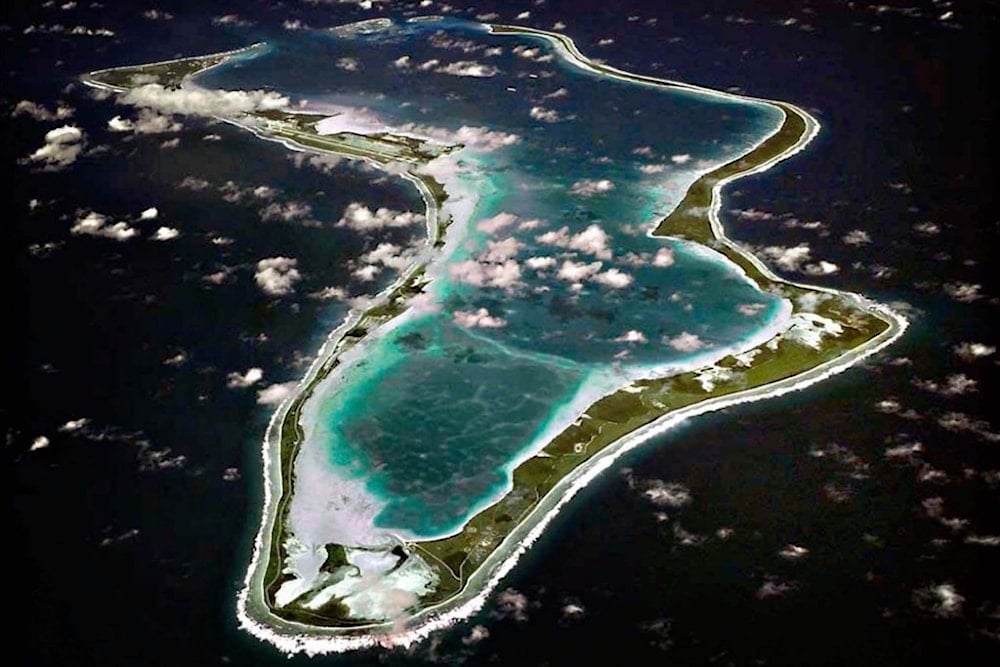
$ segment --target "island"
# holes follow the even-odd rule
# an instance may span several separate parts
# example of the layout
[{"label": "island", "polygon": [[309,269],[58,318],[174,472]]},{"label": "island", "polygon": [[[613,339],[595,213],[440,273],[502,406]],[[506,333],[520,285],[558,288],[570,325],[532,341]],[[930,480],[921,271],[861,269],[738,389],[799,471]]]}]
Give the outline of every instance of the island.
[{"label": "island", "polygon": [[[321,653],[410,644],[473,614],[572,496],[627,452],[695,415],[803,389],[870,357],[900,337],[908,325],[903,316],[863,296],[781,278],[750,251],[725,235],[720,213],[726,184],[763,171],[803,149],[820,129],[815,117],[791,103],[747,97],[626,72],[588,58],[564,35],[530,28],[425,17],[405,21],[375,20],[334,29],[309,58],[338,58],[344,72],[355,71],[366,48],[383,50],[386,89],[411,76],[434,76],[441,89],[407,88],[431,114],[445,96],[458,119],[448,127],[391,116],[407,105],[336,88],[334,103],[293,106],[272,80],[271,103],[211,115],[295,150],[358,159],[412,183],[423,197],[426,238],[419,248],[395,249],[396,279],[331,333],[295,392],[273,413],[262,444],[264,493],[259,531],[237,607],[241,627],[287,652]],[[267,74],[286,64],[282,50],[263,42],[237,51],[91,72],[82,80],[139,107],[180,91],[199,91],[212,72],[241,84],[256,59],[277,58]],[[665,117],[704,121],[727,140],[690,140],[688,152],[667,155],[646,132],[660,123],[640,118],[648,105],[663,105]],[[521,103],[528,98],[519,126],[463,125],[463,108]],[[586,106],[557,110],[559,101],[577,93],[591,95],[608,85],[612,113],[590,119]],[[506,162],[496,155],[520,150]],[[574,135],[589,148],[571,146]],[[462,52],[449,63],[443,53]]]}]

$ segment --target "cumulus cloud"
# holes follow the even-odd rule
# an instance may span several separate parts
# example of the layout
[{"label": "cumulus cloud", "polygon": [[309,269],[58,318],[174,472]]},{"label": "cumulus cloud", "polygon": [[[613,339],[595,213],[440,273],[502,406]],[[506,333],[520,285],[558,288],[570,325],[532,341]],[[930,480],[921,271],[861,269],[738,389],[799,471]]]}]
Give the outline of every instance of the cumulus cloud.
[{"label": "cumulus cloud", "polygon": [[482,287],[493,287],[505,289],[510,289],[520,284],[521,270],[517,262],[512,259],[499,264],[491,264],[473,260],[467,260],[453,264],[449,268],[449,272],[454,279],[472,285]]},{"label": "cumulus cloud", "polygon": [[257,392],[257,404],[264,405],[277,405],[293,394],[298,383],[295,381],[288,381],[290,382],[272,384]]},{"label": "cumulus cloud", "polygon": [[352,202],[345,210],[340,220],[335,225],[339,227],[347,227],[359,231],[365,232],[391,227],[405,227],[410,225],[422,223],[425,217],[421,214],[408,211],[402,212],[382,207],[373,211],[365,205],[358,202]]},{"label": "cumulus cloud", "polygon": [[500,70],[492,65],[479,63],[474,61],[458,61],[435,69],[435,72],[455,76],[481,78],[487,78],[495,76]]},{"label": "cumulus cloud", "polygon": [[154,219],[158,217],[158,209],[154,207],[149,207],[141,212],[139,216],[139,220],[150,220]]},{"label": "cumulus cloud", "polygon": [[406,123],[399,128],[404,132],[436,140],[449,145],[462,145],[483,152],[490,152],[519,143],[520,135],[490,129],[478,126],[462,126],[457,130],[453,131],[438,127]]},{"label": "cumulus cloud", "polygon": [[529,112],[530,117],[535,120],[550,123],[558,122],[563,119],[557,111],[538,106],[533,106]]},{"label": "cumulus cloud", "polygon": [[811,275],[828,275],[838,272],[839,268],[836,264],[826,261],[811,262],[811,250],[809,244],[801,243],[795,247],[769,246],[758,249],[758,253],[766,259],[771,260],[778,268],[790,272],[799,272]]},{"label": "cumulus cloud", "polygon": [[492,234],[512,224],[518,220],[518,216],[508,213],[501,212],[495,216],[481,220],[476,225],[476,229],[485,233]]},{"label": "cumulus cloud", "polygon": [[119,97],[118,102],[167,114],[189,114],[211,116],[231,116],[258,111],[283,109],[290,105],[289,98],[274,92],[261,90],[247,91],[238,90],[234,91],[214,90],[199,88],[167,88],[159,84],[151,83],[131,89]]},{"label": "cumulus cloud", "polygon": [[980,358],[991,356],[996,352],[996,347],[982,343],[974,342],[963,342],[953,348],[954,354],[964,361],[970,362]]},{"label": "cumulus cloud", "polygon": [[460,326],[465,327],[499,328],[506,326],[507,322],[503,318],[491,315],[486,308],[480,308],[475,311],[455,311],[453,314],[453,321]]},{"label": "cumulus cloud", "polygon": [[614,183],[607,179],[594,180],[592,179],[583,179],[574,182],[570,189],[570,193],[582,196],[592,196],[609,192],[615,188]]},{"label": "cumulus cloud", "polygon": [[984,297],[981,292],[982,286],[979,284],[975,284],[960,282],[945,283],[942,288],[946,294],[957,301],[965,303],[970,303]]},{"label": "cumulus cloud", "polygon": [[652,175],[662,173],[667,169],[666,165],[660,164],[646,164],[639,167],[640,172],[646,175]]},{"label": "cumulus cloud", "polygon": [[566,226],[556,230],[547,232],[536,237],[536,241],[540,243],[578,251],[595,256],[600,259],[610,259],[612,255],[609,245],[609,238],[605,231],[598,225],[592,224],[583,231],[572,236]]},{"label": "cumulus cloud", "polygon": [[522,45],[518,45],[513,48],[513,52],[520,57],[535,62],[543,63],[546,62],[551,62],[554,58],[552,54],[546,53],[539,47],[529,47]]},{"label": "cumulus cloud", "polygon": [[76,220],[70,231],[73,235],[85,235],[109,238],[120,241],[126,241],[135,237],[138,233],[136,229],[124,222],[119,222],[108,225],[108,217],[93,211],[89,211]]},{"label": "cumulus cloud", "polygon": [[603,265],[602,262],[598,261],[591,263],[576,262],[571,260],[564,260],[557,273],[557,278],[573,283],[579,284],[591,278],[599,273]]},{"label": "cumulus cloud", "polygon": [[688,163],[691,159],[691,154],[676,154],[671,156],[671,161],[676,164],[680,165]]},{"label": "cumulus cloud", "polygon": [[950,375],[942,382],[917,378],[912,381],[914,385],[924,390],[944,396],[957,396],[977,391],[978,382],[963,373],[959,373]]},{"label": "cumulus cloud", "polygon": [[175,228],[164,226],[160,226],[151,238],[155,241],[169,241],[177,238],[181,233]]},{"label": "cumulus cloud", "polygon": [[615,289],[621,289],[630,285],[635,280],[632,276],[623,272],[616,268],[612,268],[593,277],[596,282]]},{"label": "cumulus cloud", "polygon": [[263,379],[263,373],[262,369],[254,367],[249,369],[244,373],[232,372],[227,375],[227,387],[231,389],[248,388]]},{"label": "cumulus cloud", "polygon": [[338,58],[335,64],[340,69],[353,72],[361,69],[361,63],[357,58],[347,57]]},{"label": "cumulus cloud", "polygon": [[667,338],[664,342],[672,348],[681,352],[693,352],[706,347],[706,343],[701,340],[697,335],[685,331],[671,338]]},{"label": "cumulus cloud", "polygon": [[534,256],[536,257],[531,257],[525,260],[524,264],[529,268],[535,270],[542,270],[554,268],[558,262],[554,257],[542,256]]},{"label": "cumulus cloud", "polygon": [[613,340],[616,342],[637,343],[644,343],[648,342],[647,337],[641,332],[637,330],[630,330]]},{"label": "cumulus cloud", "polygon": [[510,618],[519,622],[524,622],[528,620],[528,611],[531,606],[527,597],[522,593],[512,588],[508,588],[499,594],[497,601],[497,608],[494,614],[501,618]]},{"label": "cumulus cloud", "polygon": [[15,117],[25,115],[39,121],[66,120],[74,115],[74,108],[59,104],[54,112],[44,106],[29,100],[21,100],[13,107],[12,116]]},{"label": "cumulus cloud", "polygon": [[[287,222],[300,221],[315,224],[315,221],[311,220],[312,210],[310,205],[302,202],[294,201],[283,202],[272,202],[260,210],[259,214],[262,220],[267,221],[282,221]],[[257,189],[253,189],[253,193],[260,198],[257,194]]]},{"label": "cumulus cloud", "polygon": [[280,256],[260,260],[257,264],[257,270],[254,277],[258,285],[265,293],[275,296],[285,295],[294,291],[294,286],[302,277],[296,267],[298,263],[296,259]]},{"label": "cumulus cloud", "polygon": [[965,598],[959,594],[953,585],[949,583],[943,583],[929,586],[916,590],[913,595],[913,602],[917,607],[938,617],[947,618],[960,616]]},{"label": "cumulus cloud", "polygon": [[848,245],[858,246],[872,243],[871,242],[871,238],[867,231],[861,230],[852,230],[842,237],[842,242]]},{"label": "cumulus cloud", "polygon": [[26,162],[42,164],[45,171],[58,171],[68,166],[76,161],[85,146],[85,135],[77,126],[65,125],[45,133],[45,144],[26,158]]}]

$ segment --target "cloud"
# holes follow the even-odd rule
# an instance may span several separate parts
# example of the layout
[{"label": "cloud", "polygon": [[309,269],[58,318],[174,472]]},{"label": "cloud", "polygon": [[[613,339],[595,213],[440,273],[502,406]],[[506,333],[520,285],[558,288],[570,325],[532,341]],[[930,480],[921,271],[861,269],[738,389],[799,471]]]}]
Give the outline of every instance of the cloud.
[{"label": "cloud", "polygon": [[803,559],[808,555],[809,551],[807,548],[790,543],[788,544],[778,552],[778,556],[786,560],[795,561]]},{"label": "cloud", "polygon": [[109,225],[107,224],[108,218],[100,213],[90,211],[76,220],[70,231],[73,235],[85,235],[108,238],[120,241],[125,241],[135,237],[138,233],[136,229],[123,222],[119,222]]},{"label": "cloud", "polygon": [[290,381],[284,383],[272,384],[261,390],[257,394],[257,404],[264,405],[275,405],[280,403],[293,394],[297,386],[297,381]]},{"label": "cloud", "polygon": [[996,347],[982,343],[972,342],[963,342],[953,348],[954,354],[964,361],[970,362],[976,359],[992,356],[996,351]]},{"label": "cloud", "polygon": [[295,283],[301,279],[301,275],[297,269],[297,259],[279,256],[260,260],[257,264],[257,270],[254,277],[259,287],[267,294],[275,296],[285,295],[293,292]]},{"label": "cloud", "polygon": [[487,78],[495,76],[500,70],[492,65],[479,63],[474,61],[458,61],[435,69],[435,72],[462,77]]},{"label": "cloud", "polygon": [[688,163],[691,159],[691,154],[675,154],[670,157],[671,161],[675,164],[681,165]]},{"label": "cloud", "polygon": [[449,268],[450,275],[458,281],[481,287],[493,287],[505,289],[510,289],[520,284],[521,271],[517,262],[511,259],[499,264],[491,264],[473,260],[467,260],[453,264]]},{"label": "cloud", "polygon": [[30,446],[29,451],[37,451],[45,448],[49,446],[50,442],[49,438],[43,435],[35,438]]},{"label": "cloud", "polygon": [[563,120],[557,111],[538,106],[533,106],[529,112],[530,117],[533,119],[549,123],[554,123]]},{"label": "cloud", "polygon": [[[311,218],[312,210],[309,204],[296,201],[290,201],[284,203],[276,202],[272,202],[258,212],[263,221],[279,221],[290,222],[301,220],[307,223],[316,223]],[[256,196],[257,188],[251,191]]]},{"label": "cloud", "polygon": [[543,96],[543,99],[556,99],[564,97],[568,95],[569,93],[568,89],[564,88],[560,88]]},{"label": "cloud", "polygon": [[872,243],[871,242],[871,238],[867,231],[855,229],[849,232],[842,237],[842,242],[848,245],[858,246]]},{"label": "cloud", "polygon": [[213,17],[212,21],[212,25],[223,26],[248,27],[254,25],[253,21],[245,20],[235,13]]},{"label": "cloud", "polygon": [[351,202],[345,210],[340,220],[335,225],[339,227],[345,227],[364,232],[386,228],[397,228],[421,223],[425,220],[422,214],[407,211],[403,212],[393,210],[383,207],[373,211],[365,205],[358,202]]},{"label": "cloud", "polygon": [[476,225],[476,229],[486,233],[491,234],[514,223],[518,219],[517,215],[501,212],[495,216],[481,220]]},{"label": "cloud", "polygon": [[153,8],[143,12],[142,16],[149,20],[163,20],[165,21],[173,19],[173,15],[168,12]]},{"label": "cloud", "polygon": [[584,231],[570,236],[568,228],[564,226],[558,230],[547,232],[536,237],[536,241],[543,244],[556,246],[586,253],[601,259],[610,259],[612,255],[609,245],[609,238],[605,231],[597,224],[591,224]]},{"label": "cloud", "polygon": [[92,421],[88,418],[80,418],[73,420],[69,420],[59,427],[59,432],[74,432],[79,431],[87,427]]},{"label": "cloud", "polygon": [[730,213],[736,216],[742,220],[753,221],[765,221],[773,219],[776,217],[772,213],[751,208],[746,210],[738,209],[730,209]]},{"label": "cloud", "polygon": [[692,502],[693,497],[689,489],[682,484],[675,482],[667,482],[657,479],[641,481],[636,485],[641,489],[641,493],[653,504],[659,507],[678,509],[688,505]]},{"label": "cloud", "polygon": [[471,328],[475,327],[490,328],[498,328],[506,326],[507,323],[505,319],[491,315],[486,308],[480,308],[475,311],[455,311],[453,314],[453,321],[460,326]]},{"label": "cloud", "polygon": [[490,636],[489,630],[484,625],[476,625],[471,630],[469,634],[461,640],[464,645],[469,646],[476,644],[486,639]]},{"label": "cloud", "polygon": [[413,255],[412,251],[387,242],[382,242],[375,249],[360,256],[360,260],[367,264],[380,264],[384,266],[398,270],[402,270],[412,263]]},{"label": "cloud", "polygon": [[520,57],[535,62],[543,63],[552,61],[554,57],[549,53],[544,53],[540,47],[529,47],[522,45],[518,45],[513,48],[513,52]]},{"label": "cloud", "polygon": [[646,164],[639,167],[640,172],[646,175],[651,175],[658,174],[663,172],[667,169],[666,165],[662,164]]},{"label": "cloud", "polygon": [[978,382],[974,379],[970,378],[963,373],[949,375],[946,379],[944,383],[917,378],[912,381],[914,385],[924,390],[944,396],[957,396],[977,391]]},{"label": "cloud", "polygon": [[667,338],[664,342],[675,350],[682,352],[693,352],[708,346],[696,335],[685,331],[680,334],[672,338]]},{"label": "cloud", "polygon": [[960,282],[945,283],[942,288],[946,294],[957,301],[965,303],[970,303],[984,297],[981,292],[982,286],[979,284],[975,284]]},{"label": "cloud", "polygon": [[740,314],[750,317],[756,315],[766,308],[766,305],[761,303],[748,303],[746,304],[740,304],[737,309]]},{"label": "cloud", "polygon": [[589,264],[570,260],[565,260],[561,266],[557,274],[557,278],[573,283],[579,284],[591,278],[597,274],[603,266],[602,262],[598,261]]},{"label": "cloud", "polygon": [[630,330],[613,340],[616,342],[635,343],[644,343],[648,342],[647,336],[638,330]]},{"label": "cloud", "polygon": [[410,56],[408,55],[403,55],[393,61],[393,66],[398,69],[409,69],[411,65]]},{"label": "cloud", "polygon": [[520,135],[491,130],[485,127],[473,126],[461,126],[458,130],[454,131],[436,127],[408,123],[399,127],[401,131],[434,139],[449,145],[461,145],[484,152],[490,152],[519,143]]},{"label": "cloud", "polygon": [[180,234],[179,230],[170,227],[160,226],[156,231],[152,237],[152,240],[157,241],[169,241],[177,238]]},{"label": "cloud", "polygon": [[259,368],[255,367],[249,369],[243,374],[236,372],[229,373],[227,376],[227,388],[234,389],[250,387],[263,379],[263,371]]},{"label": "cloud", "polygon": [[528,611],[530,604],[526,596],[515,589],[508,588],[499,594],[497,601],[497,607],[495,615],[501,618],[510,618],[519,622],[524,622],[528,620]]},{"label": "cloud", "polygon": [[535,270],[542,270],[554,268],[558,262],[554,257],[542,256],[535,256],[527,259],[524,263],[528,268]]},{"label": "cloud", "polygon": [[211,186],[210,182],[204,179],[192,176],[186,176],[183,180],[178,183],[177,187],[183,189],[188,189],[194,191],[201,191]]},{"label": "cloud", "polygon": [[348,57],[343,57],[338,59],[337,59],[335,63],[338,68],[347,71],[354,72],[360,70],[362,66],[360,61],[356,58]]},{"label": "cloud", "polygon": [[592,179],[583,179],[573,183],[570,189],[570,193],[582,196],[592,196],[606,193],[614,189],[614,183],[607,179],[594,180]]},{"label": "cloud", "polygon": [[150,220],[154,219],[158,217],[158,209],[154,207],[151,207],[144,210],[140,213],[139,220]]},{"label": "cloud", "polygon": [[656,253],[653,260],[653,265],[661,268],[668,267],[674,264],[675,262],[674,254],[672,249],[668,247],[662,247]]},{"label": "cloud", "polygon": [[615,289],[621,289],[630,285],[635,280],[632,276],[623,272],[616,268],[612,268],[595,276],[594,280],[599,283]]},{"label": "cloud", "polygon": [[36,120],[41,121],[64,120],[73,116],[75,110],[70,107],[61,104],[57,106],[55,113],[49,110],[44,106],[29,100],[21,100],[13,107],[12,116],[15,117],[25,115],[29,116]]},{"label": "cloud", "polygon": [[962,609],[965,598],[959,594],[953,585],[948,583],[932,585],[913,591],[913,602],[920,609],[942,618],[950,618],[962,615]]},{"label": "cloud", "polygon": [[27,162],[39,163],[43,164],[46,171],[59,171],[76,161],[86,144],[85,135],[78,127],[70,125],[64,126],[51,130],[45,134],[45,144],[26,158]]},{"label": "cloud", "polygon": [[151,109],[168,114],[188,114],[212,116],[232,116],[257,111],[283,109],[290,105],[289,98],[271,91],[256,90],[252,91],[231,91],[196,88],[166,88],[162,85],[153,83],[133,88],[119,97],[118,102],[142,108]]}]

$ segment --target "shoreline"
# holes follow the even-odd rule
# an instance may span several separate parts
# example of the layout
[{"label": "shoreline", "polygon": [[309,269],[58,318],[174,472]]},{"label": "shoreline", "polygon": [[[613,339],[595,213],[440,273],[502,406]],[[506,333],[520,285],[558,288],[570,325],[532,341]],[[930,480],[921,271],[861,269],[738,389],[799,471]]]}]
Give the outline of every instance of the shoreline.
[{"label": "shoreline", "polygon": [[[887,307],[857,294],[821,286],[809,285],[777,276],[766,264],[726,235],[720,219],[723,186],[744,176],[759,173],[803,150],[819,132],[819,122],[802,109],[791,104],[708,89],[696,85],[628,73],[609,66],[595,64],[579,52],[571,37],[539,30],[506,26],[486,26],[491,33],[541,36],[553,43],[558,54],[572,65],[605,76],[648,85],[667,86],[731,100],[759,102],[779,108],[786,115],[776,131],[732,161],[698,176],[688,193],[712,179],[710,206],[704,216],[716,246],[698,242],[708,251],[735,265],[745,277],[763,290],[765,286],[752,276],[747,267],[722,250],[728,250],[773,284],[833,295],[849,301],[853,306],[884,323],[886,328],[857,346],[791,376],[675,408],[623,434],[562,476],[531,508],[448,598],[420,609],[396,622],[360,623],[354,626],[321,626],[286,620],[272,611],[264,591],[279,522],[287,520],[286,455],[293,466],[302,443],[300,421],[304,407],[325,382],[337,375],[332,367],[351,356],[363,355],[368,336],[342,351],[347,333],[366,320],[371,310],[389,302],[428,266],[436,239],[441,237],[440,206],[429,186],[415,174],[397,173],[415,184],[426,204],[428,237],[424,251],[361,311],[351,310],[345,320],[326,337],[312,364],[293,392],[271,415],[262,445],[264,485],[263,509],[250,563],[236,602],[239,627],[290,655],[301,651],[310,655],[343,652],[379,646],[408,646],[473,614],[485,604],[491,592],[570,499],[623,455],[692,417],[741,404],[759,401],[801,390],[848,369],[890,345],[905,332],[909,321]],[[805,127],[794,143],[766,159],[717,179],[712,175],[742,161],[780,134],[789,122],[791,113],[800,119]],[[219,118],[266,140],[276,141],[293,150],[308,152],[336,151],[298,143],[291,138],[265,134],[258,128],[227,118]],[[214,55],[164,61],[150,65],[222,58],[202,71],[218,66],[232,56],[263,46],[258,44]],[[500,498],[515,487],[514,470],[544,450],[544,446],[510,463],[510,484]],[[682,207],[683,199],[667,216],[652,224],[647,236],[676,236],[659,230]],[[577,414],[576,405],[587,399],[584,412],[595,404],[583,386],[570,403]],[[405,321],[405,314],[398,314],[372,328],[383,332]],[[289,424],[300,434],[289,453],[284,438]],[[105,83],[83,79],[87,85],[117,92],[128,90]],[[647,374],[659,378],[680,373],[685,369],[652,371]],[[385,165],[368,156],[350,155],[381,167]],[[712,350],[715,360],[697,365],[713,364],[728,352]],[[480,513],[499,502],[496,497],[472,514]],[[636,380],[623,377],[618,391]],[[90,76],[127,67],[93,71]],[[405,304],[406,312],[413,313],[413,304]],[[743,348],[756,349],[763,342]]]},{"label": "shoreline", "polygon": [[[430,633],[450,626],[481,609],[496,586],[572,497],[622,456],[692,417],[733,406],[767,399],[802,390],[849,369],[895,342],[905,332],[909,321],[886,306],[856,294],[829,287],[806,284],[776,275],[765,263],[726,235],[719,216],[723,187],[744,176],[763,172],[804,149],[820,131],[819,122],[801,108],[786,103],[722,92],[678,82],[630,75],[613,68],[595,67],[590,70],[649,85],[667,85],[733,100],[750,100],[779,107],[786,116],[780,127],[736,160],[741,160],[782,131],[790,113],[798,116],[806,126],[794,143],[771,157],[716,181],[711,188],[711,203],[706,216],[714,239],[742,258],[773,283],[848,298],[856,307],[886,323],[886,329],[848,352],[786,378],[676,409],[626,434],[563,477],[507,535],[498,547],[478,566],[459,591],[440,603],[425,607],[406,618],[404,629],[387,622],[365,624],[350,628],[318,627],[285,620],[266,610],[267,625],[249,617],[247,588],[241,591],[241,627],[287,653],[305,652],[309,655],[344,652],[375,647],[409,646],[426,638]],[[550,33],[545,35],[560,42],[571,63],[587,65],[589,61],[579,53],[570,38]],[[658,232],[660,220],[646,234],[659,237],[672,235]],[[733,264],[732,259],[714,247],[705,248]],[[530,29],[525,31],[507,30],[512,34],[541,34]],[[717,170],[712,170],[698,177],[697,184]],[[741,266],[747,279],[759,284]]]}]

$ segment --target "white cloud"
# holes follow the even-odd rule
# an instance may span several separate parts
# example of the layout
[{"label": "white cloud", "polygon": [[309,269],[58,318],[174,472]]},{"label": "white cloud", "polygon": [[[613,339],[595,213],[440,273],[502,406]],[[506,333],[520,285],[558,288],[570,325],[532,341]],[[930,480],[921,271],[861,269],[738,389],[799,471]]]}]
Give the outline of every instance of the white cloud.
[{"label": "white cloud", "polygon": [[85,146],[85,134],[78,128],[69,124],[46,132],[44,145],[33,152],[26,160],[30,162],[42,163],[46,171],[57,171],[75,162]]},{"label": "white cloud", "polygon": [[947,295],[960,302],[969,303],[978,300],[984,296],[981,292],[982,286],[979,284],[975,284],[960,282],[945,283],[942,288]]},{"label": "white cloud", "polygon": [[671,161],[676,164],[680,165],[688,163],[691,159],[691,154],[676,154],[671,156]]},{"label": "white cloud", "polygon": [[424,219],[424,215],[408,211],[402,212],[393,210],[383,207],[373,211],[363,204],[353,201],[345,210],[341,218],[336,225],[342,227],[347,227],[359,231],[367,231],[376,230],[388,227],[402,227],[422,223]]},{"label": "white cloud", "polygon": [[486,308],[480,308],[475,311],[455,311],[453,314],[453,321],[460,326],[465,327],[497,328],[505,326],[508,323],[503,318],[491,315]]},{"label": "white cloud", "polygon": [[80,418],[73,420],[69,420],[59,427],[59,432],[75,432],[85,428],[90,424],[91,420],[88,418]]},{"label": "white cloud", "polygon": [[211,184],[207,180],[193,176],[186,176],[183,180],[179,182],[177,187],[194,191],[200,191],[210,187]]},{"label": "white cloud", "polygon": [[593,223],[583,231],[571,236],[567,227],[563,227],[557,230],[547,232],[536,237],[537,242],[578,251],[590,254],[600,259],[610,259],[612,255],[609,245],[609,237],[599,225]]},{"label": "white cloud", "polygon": [[962,608],[965,598],[957,592],[954,586],[949,583],[932,585],[915,591],[913,595],[914,604],[918,607],[939,617],[946,618],[956,617],[962,615]]},{"label": "white cloud", "polygon": [[158,241],[169,241],[177,238],[180,234],[179,230],[170,227],[160,226],[156,231],[152,237],[153,240]]},{"label": "white cloud", "polygon": [[478,643],[486,639],[490,636],[489,630],[484,625],[476,625],[471,630],[468,636],[462,638],[461,642],[465,645],[470,646]]},{"label": "white cloud", "polygon": [[273,384],[259,391],[257,395],[257,404],[264,405],[275,405],[280,403],[293,394],[298,383],[295,380],[283,383]]},{"label": "white cloud", "polygon": [[119,222],[109,225],[107,217],[94,211],[90,211],[76,220],[70,231],[73,235],[85,235],[109,238],[120,241],[125,241],[134,237],[139,233],[125,222]]},{"label": "white cloud", "polygon": [[74,113],[73,108],[60,104],[54,113],[44,106],[29,100],[20,100],[14,107],[12,114],[13,118],[24,114],[36,120],[41,121],[64,120],[71,117]]},{"label": "white cloud", "polygon": [[533,106],[529,112],[530,117],[533,119],[549,123],[554,123],[563,120],[557,111],[538,106]]},{"label": "white cloud", "polygon": [[154,207],[151,207],[144,210],[140,213],[139,220],[150,220],[154,219],[158,217],[158,209]]},{"label": "white cloud", "polygon": [[644,343],[648,342],[647,336],[638,330],[630,330],[613,340],[616,342],[635,343]]},{"label": "white cloud", "polygon": [[234,91],[214,90],[198,88],[179,88],[169,89],[156,83],[140,86],[132,89],[120,96],[119,102],[142,108],[153,109],[165,114],[190,114],[214,116],[231,116],[256,111],[282,109],[289,106],[289,98],[274,92],[261,90],[247,91],[238,90]]},{"label": "white cloud", "polygon": [[142,16],[149,20],[163,20],[165,21],[173,19],[173,15],[168,12],[153,8],[143,12]]},{"label": "white cloud", "polygon": [[251,386],[263,379],[263,371],[259,368],[256,367],[248,369],[243,375],[237,372],[228,373],[227,377],[227,387],[231,389],[246,388]]},{"label": "white cloud", "polygon": [[260,260],[257,264],[257,270],[254,277],[259,287],[267,294],[276,296],[285,295],[293,292],[295,283],[301,279],[301,275],[297,269],[297,259],[279,256]]},{"label": "white cloud", "polygon": [[845,244],[857,246],[871,243],[871,238],[867,231],[855,229],[849,232],[842,237],[842,240]]},{"label": "white cloud", "polygon": [[[262,220],[267,221],[279,221],[290,222],[298,220],[302,220],[306,222],[311,222],[310,217],[312,212],[311,205],[296,201],[289,201],[284,203],[276,202],[272,202],[260,210],[259,214]],[[256,196],[256,188],[252,191]]]},{"label": "white cloud", "polygon": [[496,615],[502,618],[511,618],[519,622],[524,622],[528,620],[528,611],[530,604],[525,595],[512,588],[508,588],[498,595]]},{"label": "white cloud", "polygon": [[361,69],[361,63],[357,58],[347,57],[343,57],[336,60],[336,67],[345,71],[355,72]]},{"label": "white cloud", "polygon": [[653,265],[661,268],[668,267],[674,264],[675,262],[674,254],[672,249],[668,247],[663,247],[658,250],[653,259]]},{"label": "white cloud", "polygon": [[522,45],[518,45],[513,48],[513,52],[520,57],[531,61],[540,63],[551,62],[554,58],[552,54],[547,54],[539,47],[529,47]]},{"label": "white cloud", "polygon": [[565,260],[561,266],[557,274],[557,278],[573,283],[580,283],[591,278],[597,274],[603,266],[602,262],[598,261],[591,263],[580,263],[569,260]]},{"label": "white cloud", "polygon": [[393,61],[393,66],[399,69],[408,69],[411,65],[410,56],[405,55],[398,58]]},{"label": "white cloud", "polygon": [[646,175],[652,175],[662,173],[667,169],[666,165],[660,164],[646,164],[639,167],[640,172]]},{"label": "white cloud", "polygon": [[495,241],[491,240],[487,241],[487,250],[479,256],[479,262],[502,263],[516,256],[523,247],[523,243],[512,237],[508,237],[500,241]]},{"label": "white cloud", "polygon": [[595,276],[594,280],[599,283],[615,289],[621,289],[630,285],[635,280],[632,276],[623,272],[616,268],[612,268]]},{"label": "white cloud", "polygon": [[810,262],[811,252],[809,244],[801,243],[795,247],[769,246],[760,249],[759,253],[766,259],[770,259],[780,269],[791,272],[801,272],[811,275],[828,275],[838,272],[839,268],[836,264],[823,260],[816,262]]},{"label": "white cloud", "polygon": [[696,335],[685,331],[680,334],[672,338],[667,338],[664,342],[675,350],[682,352],[692,352],[706,347],[706,344]]},{"label": "white cloud", "polygon": [[556,99],[564,97],[568,95],[568,89],[564,88],[560,88],[556,90],[543,96],[543,99]]},{"label": "white cloud", "polygon": [[487,78],[495,76],[500,70],[492,65],[479,63],[474,61],[459,61],[435,69],[436,72],[455,76],[481,78]]},{"label": "white cloud", "polygon": [[516,144],[520,141],[519,135],[498,131],[490,130],[484,127],[472,126],[462,126],[456,131],[449,130],[432,126],[426,126],[410,123],[400,126],[401,131],[430,138],[451,145],[461,145],[485,152],[489,152]]},{"label": "white cloud", "polygon": [[592,196],[598,194],[604,194],[614,189],[614,183],[607,179],[594,180],[592,179],[583,179],[573,183],[570,189],[571,193],[582,196]]},{"label": "white cloud", "polygon": [[49,446],[50,442],[49,438],[43,435],[44,436],[39,436],[34,439],[30,447],[29,451],[37,451],[45,448]]},{"label": "white cloud", "polygon": [[557,260],[553,257],[545,256],[535,256],[527,259],[524,263],[528,268],[535,270],[540,270],[551,269],[557,264]]},{"label": "white cloud", "polygon": [[491,234],[514,223],[518,219],[516,215],[502,212],[495,216],[481,220],[476,225],[476,229],[483,232]]},{"label": "white cloud", "polygon": [[488,264],[473,260],[467,260],[450,265],[449,272],[454,279],[472,285],[481,287],[485,286],[506,289],[512,288],[520,283],[521,271],[517,262],[513,260],[508,260],[501,264]]},{"label": "white cloud", "polygon": [[213,25],[227,25],[239,27],[248,27],[253,25],[253,22],[242,18],[236,14],[227,14],[213,17],[212,22]]},{"label": "white cloud", "polygon": [[982,343],[972,342],[963,342],[953,348],[955,354],[964,361],[972,361],[976,359],[991,356],[996,352],[996,347]]}]

